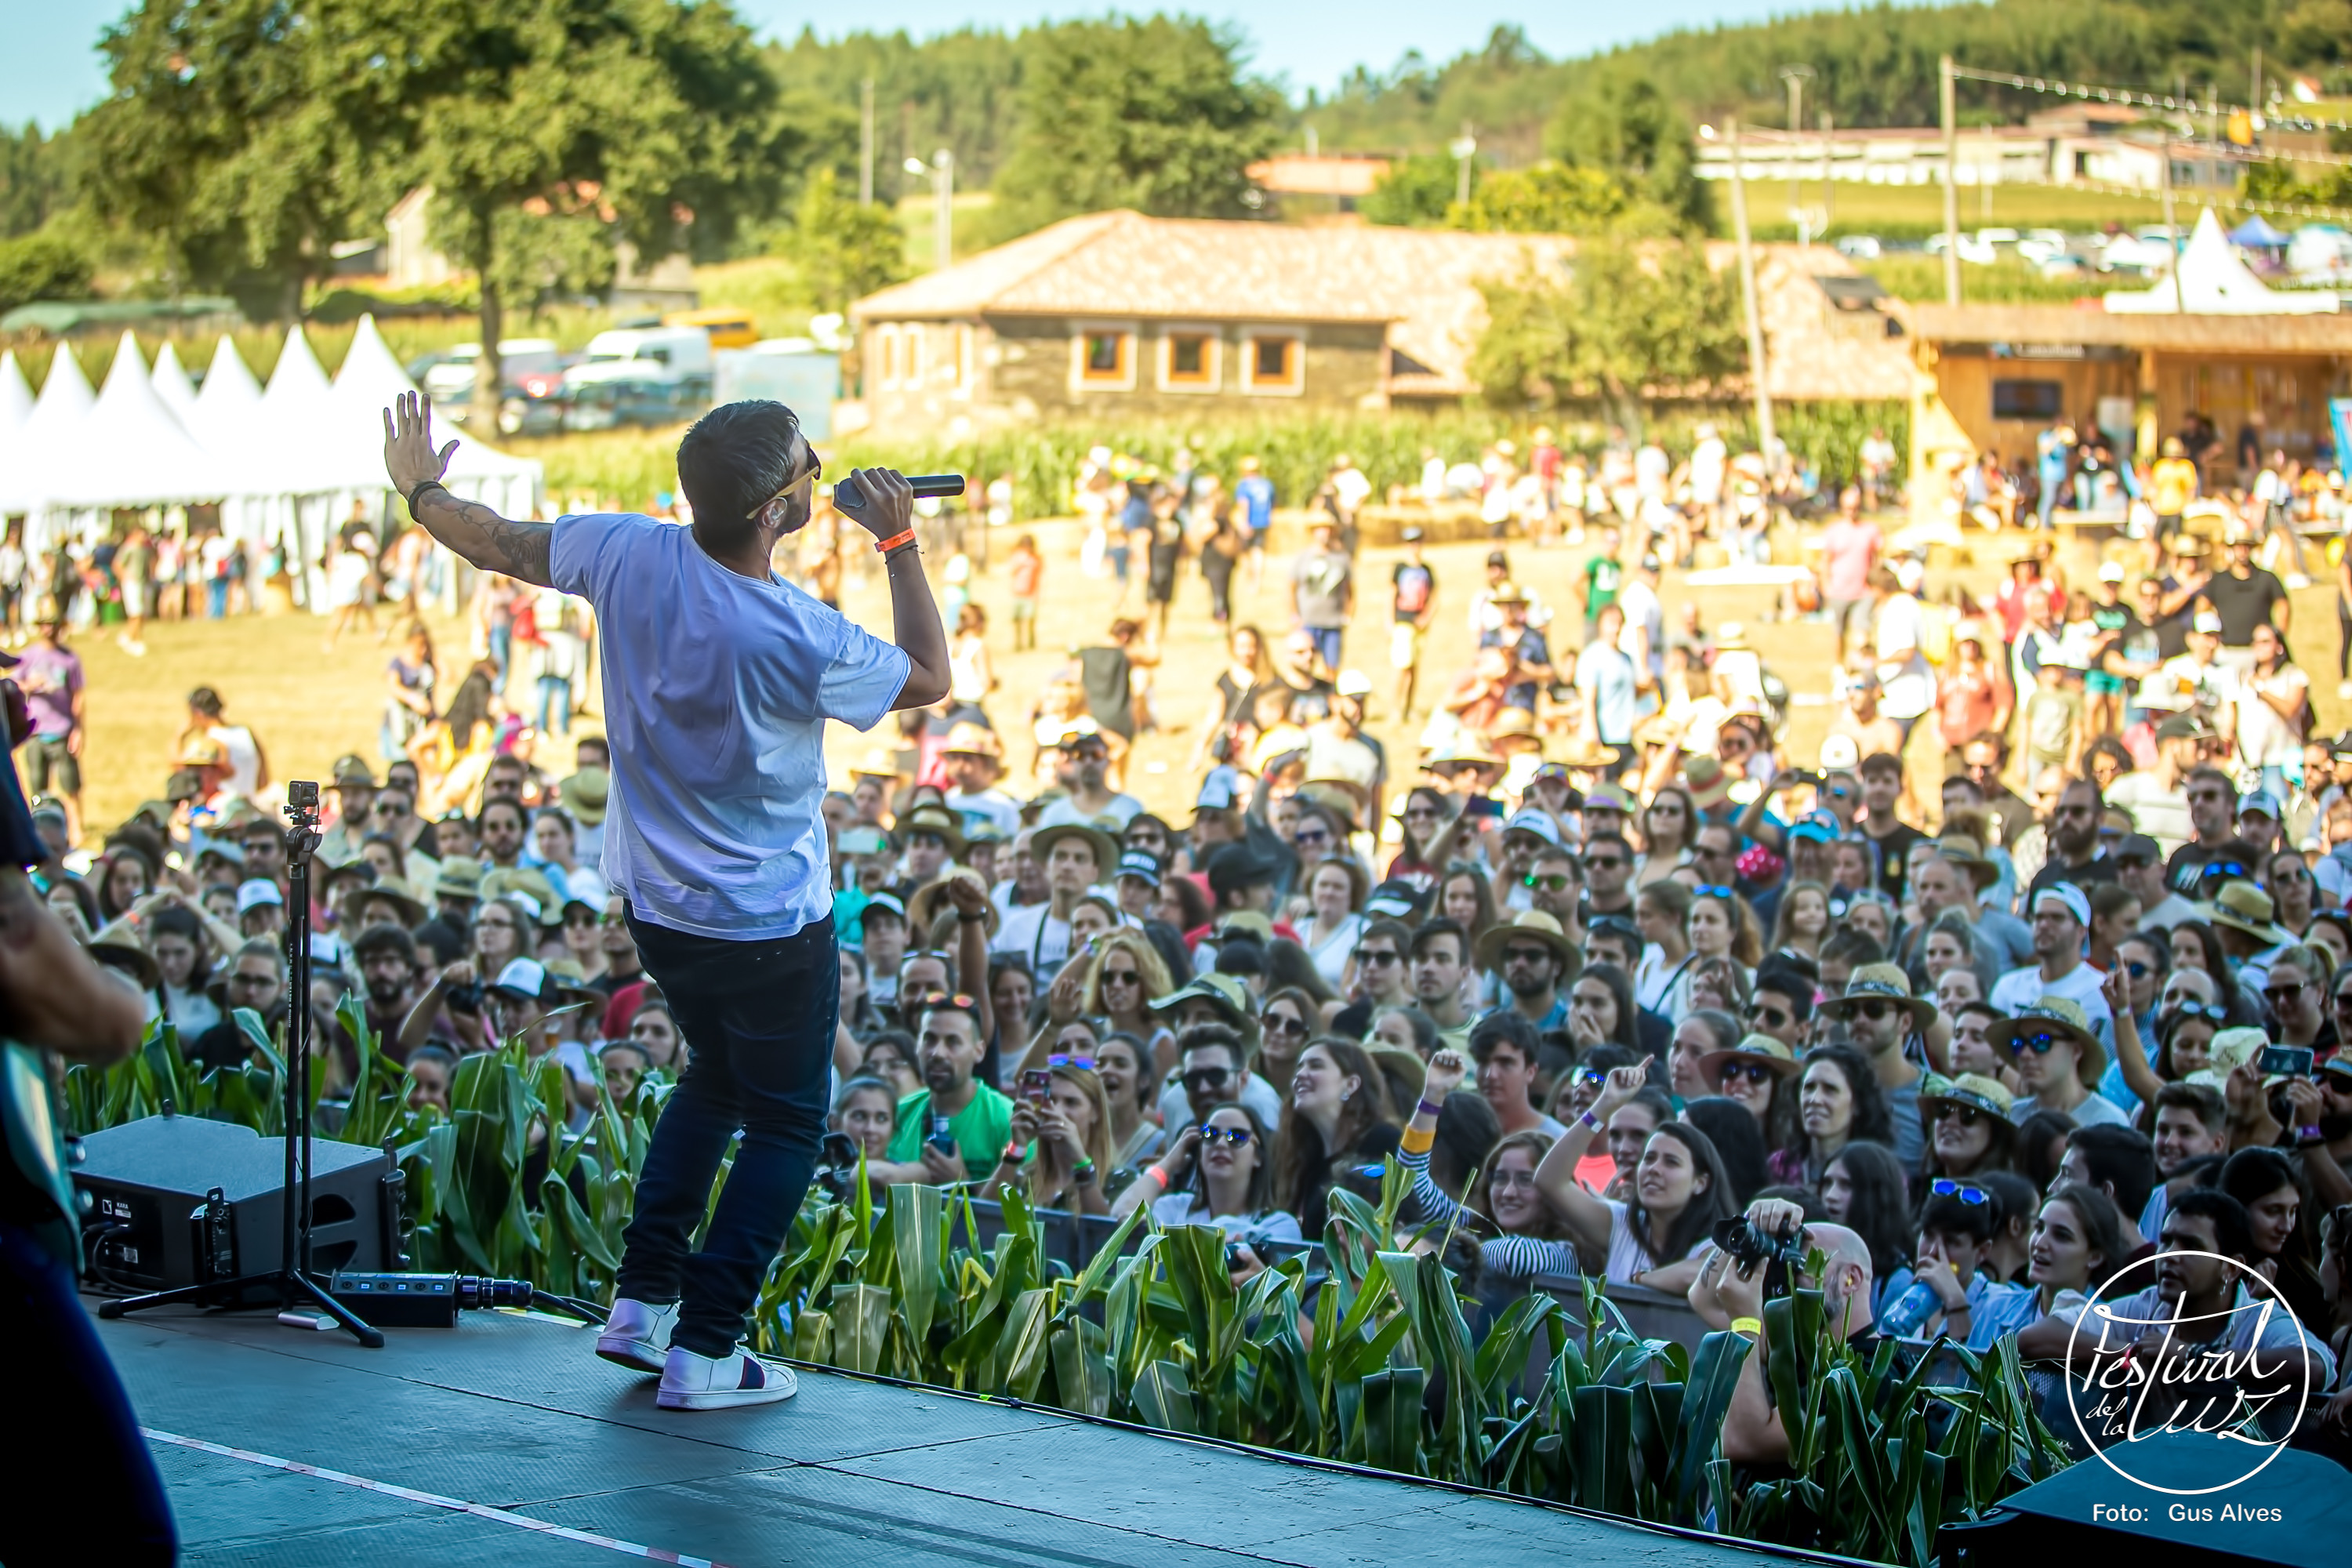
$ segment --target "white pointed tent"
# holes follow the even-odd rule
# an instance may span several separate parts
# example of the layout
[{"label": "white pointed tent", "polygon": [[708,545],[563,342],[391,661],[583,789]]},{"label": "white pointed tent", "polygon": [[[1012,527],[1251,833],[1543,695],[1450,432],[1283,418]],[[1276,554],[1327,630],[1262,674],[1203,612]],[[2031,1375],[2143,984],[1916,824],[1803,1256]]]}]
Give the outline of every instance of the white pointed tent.
[{"label": "white pointed tent", "polygon": [[[53,355],[50,369],[30,413],[6,446],[13,460],[0,465],[0,515],[28,512],[40,504],[29,462],[14,460],[16,456],[29,458],[67,439],[86,416],[96,397],[68,342],[61,342]],[[47,548],[47,539],[28,536],[27,548]]]},{"label": "white pointed tent", "polygon": [[184,428],[188,426],[196,395],[196,389],[182,363],[173,342],[166,339],[159,351],[151,372],[151,383],[158,397]]},{"label": "white pointed tent", "polygon": [[144,507],[216,500],[227,493],[231,483],[220,464],[190,437],[156,392],[133,333],[124,331],[104,384],[86,416],[65,438],[30,457],[40,498],[51,510]]},{"label": "white pointed tent", "polygon": [[12,349],[0,353],[0,443],[5,443],[29,417],[33,405],[33,395]]},{"label": "white pointed tent", "polygon": [[2270,289],[2246,265],[2229,240],[2212,209],[2203,210],[2189,242],[2176,262],[2175,275],[2145,290],[2110,292],[2104,297],[2104,308],[2110,313],[2156,314],[2257,315],[2334,313],[2339,307],[2333,292],[2290,292]]},{"label": "white pointed tent", "polygon": [[[399,395],[418,390],[381,336],[372,315],[362,317],[309,445],[309,457],[334,489],[358,493],[388,490],[383,458],[383,413]],[[529,517],[540,500],[544,467],[535,459],[516,458],[494,450],[457,427],[436,429],[436,442],[457,442],[446,476],[453,494],[481,501],[508,517]]]},{"label": "white pointed tent", "polygon": [[[184,420],[194,438],[226,465],[238,490],[222,501],[221,526],[227,538],[243,543],[263,539],[269,505],[267,496],[256,493],[241,458],[257,442],[253,436],[263,390],[227,334],[219,336],[205,378]],[[254,460],[267,464],[267,453],[258,453]]]}]

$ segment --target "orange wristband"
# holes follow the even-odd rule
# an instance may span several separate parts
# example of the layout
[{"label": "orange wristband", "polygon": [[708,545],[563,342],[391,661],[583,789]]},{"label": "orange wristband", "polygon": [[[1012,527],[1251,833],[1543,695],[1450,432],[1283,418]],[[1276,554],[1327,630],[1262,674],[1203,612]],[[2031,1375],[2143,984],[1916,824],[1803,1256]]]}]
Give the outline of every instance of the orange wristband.
[{"label": "orange wristband", "polygon": [[878,553],[886,554],[896,548],[913,542],[916,537],[915,531],[910,528],[887,539],[877,541],[875,548]]}]

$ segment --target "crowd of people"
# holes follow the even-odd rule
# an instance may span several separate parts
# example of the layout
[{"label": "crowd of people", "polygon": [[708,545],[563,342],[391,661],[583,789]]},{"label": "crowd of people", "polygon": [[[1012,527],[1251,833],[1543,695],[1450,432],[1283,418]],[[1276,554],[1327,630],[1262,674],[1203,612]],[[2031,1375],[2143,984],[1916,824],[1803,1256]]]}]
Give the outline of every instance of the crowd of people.
[{"label": "crowd of people", "polygon": [[[1742,1321],[1752,1282],[1716,1241],[1725,1222],[1802,1226],[1828,1258],[1850,1329],[2058,1355],[2105,1280],[2152,1254],[2219,1253],[2287,1307],[2263,1348],[2306,1358],[2338,1442],[2347,1429],[2352,1173],[2352,747],[2315,737],[2284,586],[2252,560],[2267,520],[2238,515],[2220,538],[2173,526],[2141,579],[2111,561],[2084,594],[2036,547],[1987,602],[1927,603],[1918,562],[1894,558],[1865,506],[1888,474],[1866,471],[1826,525],[1815,604],[1840,644],[1835,719],[1811,758],[1787,743],[1787,697],[1739,628],[1664,607],[1664,563],[1743,526],[1744,458],[1633,468],[1623,506],[1547,447],[1549,513],[1590,547],[1538,593],[1499,548],[1461,609],[1478,645],[1473,667],[1434,694],[1417,759],[1395,758],[1363,728],[1373,684],[1346,662],[1367,483],[1340,458],[1287,572],[1294,617],[1276,631],[1241,622],[1203,560],[1229,654],[1202,717],[1189,812],[1160,816],[1124,787],[1128,748],[1171,700],[1150,686],[1161,626],[1125,618],[1034,698],[1024,759],[997,722],[985,616],[950,571],[950,686],[823,801],[842,949],[832,1117],[875,1183],[962,1184],[1076,1211],[1223,1226],[1244,1273],[1323,1232],[1338,1188],[1376,1194],[1392,1157],[1409,1178],[1408,1225],[1468,1238],[1451,1258],[1482,1291],[1582,1276],[1670,1294],[1717,1326]],[[517,1037],[564,1064],[577,1121],[691,1052],[597,871],[609,759],[590,737],[560,779],[490,720],[505,671],[488,659],[468,771],[341,758],[318,873],[316,1022],[342,1089],[356,1056],[332,1009],[348,987],[420,1103],[443,1104],[458,1058]],[[120,826],[79,875],[66,866],[76,826],[44,804],[49,903],[207,1063],[244,1059],[229,1009],[278,1005],[287,884],[282,826],[254,808],[215,701],[163,800]],[[1114,475],[1104,466],[1102,522],[1140,505],[1148,531],[1217,514],[1222,485],[1194,473]],[[1412,528],[1390,580],[1398,710],[1409,714],[1437,584]],[[1026,538],[1006,560],[1019,649],[1047,568]],[[2163,1265],[2145,1276],[2167,1300],[2242,1287]],[[1251,521],[1256,475],[1245,466],[1223,516]]]}]

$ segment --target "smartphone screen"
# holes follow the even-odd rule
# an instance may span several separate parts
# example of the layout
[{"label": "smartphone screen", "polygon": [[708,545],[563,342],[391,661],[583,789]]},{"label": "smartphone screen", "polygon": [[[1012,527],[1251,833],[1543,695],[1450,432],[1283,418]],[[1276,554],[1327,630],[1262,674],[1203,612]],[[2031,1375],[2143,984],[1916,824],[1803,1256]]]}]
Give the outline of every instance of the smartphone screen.
[{"label": "smartphone screen", "polygon": [[2282,1074],[2294,1078],[2305,1078],[2310,1075],[2315,1057],[2313,1048],[2279,1045],[2264,1046],[2261,1054],[2259,1067],[2263,1075]]},{"label": "smartphone screen", "polygon": [[1050,1101],[1052,1075],[1049,1069],[1027,1069],[1023,1072],[1022,1086],[1022,1097],[1034,1105],[1043,1106]]}]

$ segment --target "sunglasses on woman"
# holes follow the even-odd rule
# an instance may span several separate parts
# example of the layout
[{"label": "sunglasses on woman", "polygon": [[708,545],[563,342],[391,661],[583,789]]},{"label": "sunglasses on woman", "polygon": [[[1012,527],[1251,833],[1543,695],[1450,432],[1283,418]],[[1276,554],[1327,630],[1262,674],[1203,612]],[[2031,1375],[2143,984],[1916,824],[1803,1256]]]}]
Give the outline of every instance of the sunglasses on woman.
[{"label": "sunglasses on woman", "polygon": [[2201,1018],[2219,1025],[2226,1021],[2228,1015],[2227,1009],[2220,1005],[2193,1001],[2186,1001],[2174,1004],[2168,1010],[2177,1018]]},{"label": "sunglasses on woman", "polygon": [[1769,1082],[1774,1076],[1772,1069],[1761,1063],[1745,1063],[1734,1061],[1723,1064],[1718,1073],[1718,1081],[1727,1088],[1744,1076],[1753,1083],[1760,1085]]},{"label": "sunglasses on woman", "polygon": [[1048,1062],[1049,1068],[1075,1068],[1090,1071],[1095,1070],[1097,1064],[1096,1058],[1088,1056],[1055,1053],[1049,1054]]},{"label": "sunglasses on woman", "polygon": [[1938,1122],[1948,1120],[1957,1120],[1963,1128],[1972,1128],[1984,1119],[1984,1113],[1977,1107],[1946,1103],[1936,1107],[1934,1118]]},{"label": "sunglasses on woman", "polygon": [[1974,1206],[1988,1205],[1992,1201],[1989,1190],[1979,1186],[1948,1178],[1937,1178],[1930,1183],[1930,1194],[1939,1197],[1957,1197],[1965,1204]]},{"label": "sunglasses on woman", "polygon": [[1308,1031],[1307,1024],[1303,1020],[1286,1015],[1268,1015],[1262,1021],[1262,1026],[1265,1032],[1285,1036],[1305,1036]]},{"label": "sunglasses on woman", "polygon": [[1201,1138],[1203,1145],[1214,1145],[1222,1142],[1237,1149],[1253,1142],[1253,1134],[1248,1129],[1207,1126],[1201,1129]]}]

